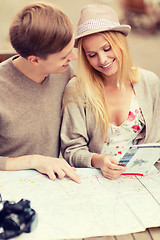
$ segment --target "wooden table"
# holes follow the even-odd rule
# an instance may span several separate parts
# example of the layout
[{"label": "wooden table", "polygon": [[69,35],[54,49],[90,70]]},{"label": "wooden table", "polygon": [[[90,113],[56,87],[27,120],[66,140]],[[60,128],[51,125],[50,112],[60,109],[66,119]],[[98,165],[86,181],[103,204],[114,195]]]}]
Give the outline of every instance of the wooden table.
[{"label": "wooden table", "polygon": [[[113,236],[94,237],[89,238],[77,239],[75,240],[160,240],[160,227],[156,228],[152,228],[148,229],[144,232],[133,233],[125,235]],[[72,240],[74,240],[73,238]]]}]

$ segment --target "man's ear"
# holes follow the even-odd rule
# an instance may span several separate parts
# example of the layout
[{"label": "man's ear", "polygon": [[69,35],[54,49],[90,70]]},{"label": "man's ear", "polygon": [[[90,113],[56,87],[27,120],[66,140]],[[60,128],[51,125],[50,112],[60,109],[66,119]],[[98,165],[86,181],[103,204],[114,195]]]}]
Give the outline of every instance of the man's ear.
[{"label": "man's ear", "polygon": [[32,64],[37,65],[39,62],[39,58],[37,56],[31,55],[27,57],[27,60]]}]

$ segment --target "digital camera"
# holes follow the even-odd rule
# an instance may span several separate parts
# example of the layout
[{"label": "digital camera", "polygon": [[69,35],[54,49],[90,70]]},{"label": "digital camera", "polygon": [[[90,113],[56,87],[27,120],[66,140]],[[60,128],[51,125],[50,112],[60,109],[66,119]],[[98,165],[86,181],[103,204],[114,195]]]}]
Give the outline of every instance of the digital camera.
[{"label": "digital camera", "polygon": [[24,232],[28,233],[32,231],[35,227],[37,223],[37,218],[36,213],[30,206],[30,201],[28,200],[21,199],[20,201],[16,203],[13,201],[1,201],[0,204],[0,239],[9,239],[13,237],[17,236]]}]

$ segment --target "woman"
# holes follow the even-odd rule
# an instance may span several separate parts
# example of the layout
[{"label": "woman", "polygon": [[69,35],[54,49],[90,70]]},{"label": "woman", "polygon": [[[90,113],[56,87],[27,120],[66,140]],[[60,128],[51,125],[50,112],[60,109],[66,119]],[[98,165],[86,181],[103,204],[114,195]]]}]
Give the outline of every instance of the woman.
[{"label": "woman", "polygon": [[130,31],[131,27],[127,25],[120,25],[119,21],[115,12],[109,7],[105,5],[88,5],[82,9],[80,19],[78,25],[78,35],[74,46],[78,46],[78,67],[77,78],[71,80],[66,89],[64,97],[64,110],[61,134],[62,144],[62,153],[64,157],[72,166],[79,167],[93,167],[101,169],[104,176],[110,179],[116,179],[125,171],[125,167],[119,166],[118,162],[131,145],[150,142],[160,142],[160,131],[158,117],[160,113],[159,105],[160,101],[160,82],[157,76],[153,73],[143,69],[133,66],[128,47],[126,38]]}]

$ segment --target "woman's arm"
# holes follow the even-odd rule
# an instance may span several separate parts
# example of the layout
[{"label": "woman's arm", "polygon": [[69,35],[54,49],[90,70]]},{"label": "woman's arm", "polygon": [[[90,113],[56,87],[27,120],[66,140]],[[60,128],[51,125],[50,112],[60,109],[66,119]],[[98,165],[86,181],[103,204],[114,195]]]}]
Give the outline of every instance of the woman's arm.
[{"label": "woman's arm", "polygon": [[61,129],[61,151],[63,156],[71,166],[78,167],[91,167],[91,159],[93,154],[95,154],[89,151],[89,143],[90,139],[87,130],[87,121],[84,107],[79,105],[77,102],[69,102],[65,107],[63,113],[63,117]]},{"label": "woman's arm", "polygon": [[141,137],[142,133],[141,132],[134,143],[135,144],[148,143],[155,142],[160,142],[160,123],[159,119],[160,115],[160,80],[153,72],[142,69],[139,69],[139,81],[133,85],[139,105],[140,105],[145,122],[145,126],[144,133],[141,141]]}]

